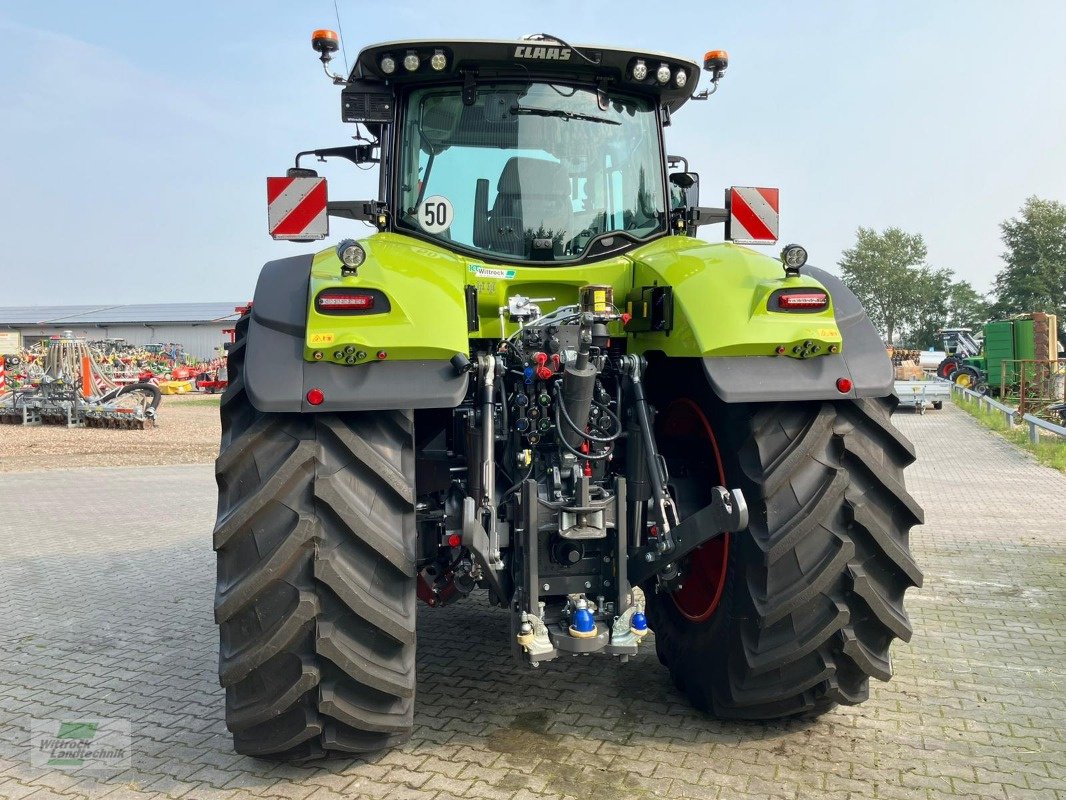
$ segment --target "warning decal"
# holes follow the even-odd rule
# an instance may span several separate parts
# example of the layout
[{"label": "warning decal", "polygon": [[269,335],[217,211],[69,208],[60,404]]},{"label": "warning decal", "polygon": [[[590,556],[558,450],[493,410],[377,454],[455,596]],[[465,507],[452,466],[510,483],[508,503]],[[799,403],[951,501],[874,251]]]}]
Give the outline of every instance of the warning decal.
[{"label": "warning decal", "polygon": [[733,186],[729,191],[729,218],[726,238],[735,242],[749,244],[772,244],[777,241],[779,226],[779,190],[775,188],[741,187]]},{"label": "warning decal", "polygon": [[270,235],[275,239],[286,240],[309,240],[322,239],[328,236],[327,189],[326,179],[318,177],[267,177],[268,223]]}]

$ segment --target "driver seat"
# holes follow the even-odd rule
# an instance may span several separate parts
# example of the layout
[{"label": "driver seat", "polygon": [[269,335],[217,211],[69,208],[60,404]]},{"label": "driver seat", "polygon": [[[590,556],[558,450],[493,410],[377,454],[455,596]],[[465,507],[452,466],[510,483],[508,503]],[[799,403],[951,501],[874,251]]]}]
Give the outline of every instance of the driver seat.
[{"label": "driver seat", "polygon": [[[566,241],[573,224],[573,210],[570,179],[565,167],[559,163],[531,157],[512,157],[506,163],[501,173],[497,187],[498,193],[488,218],[488,230],[491,249],[518,255],[526,255],[528,239],[553,239],[552,248],[539,248],[542,255],[550,258],[561,253],[562,242]],[[531,258],[536,259],[538,248],[532,248]]]}]

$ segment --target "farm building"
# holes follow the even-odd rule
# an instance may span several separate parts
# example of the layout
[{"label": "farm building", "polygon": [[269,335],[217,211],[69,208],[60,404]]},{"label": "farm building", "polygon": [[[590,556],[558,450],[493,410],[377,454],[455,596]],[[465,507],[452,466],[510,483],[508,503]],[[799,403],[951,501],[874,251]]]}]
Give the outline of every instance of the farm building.
[{"label": "farm building", "polygon": [[43,339],[69,331],[75,336],[91,340],[120,339],[129,344],[139,346],[153,343],[181,345],[185,353],[203,359],[211,359],[219,354],[218,348],[230,338],[224,331],[232,329],[238,316],[235,309],[240,303],[179,303],[110,305],[0,307],[0,355],[30,346]]}]

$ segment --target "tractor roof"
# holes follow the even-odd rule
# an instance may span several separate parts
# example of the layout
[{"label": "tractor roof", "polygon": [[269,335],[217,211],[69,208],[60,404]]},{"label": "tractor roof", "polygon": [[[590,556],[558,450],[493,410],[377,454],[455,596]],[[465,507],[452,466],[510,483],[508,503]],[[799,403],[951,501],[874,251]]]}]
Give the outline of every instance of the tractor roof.
[{"label": "tractor roof", "polygon": [[[570,45],[551,38],[515,40],[450,40],[430,39],[389,42],[366,47],[359,53],[350,75],[351,80],[380,80],[399,86],[451,82],[474,77],[479,80],[507,78],[603,83],[606,88],[622,89],[657,98],[673,112],[695,93],[700,74],[699,64],[687,58],[648,51],[612,48],[595,45]],[[633,70],[639,60],[645,63],[647,76],[642,80],[635,80]],[[670,78],[663,84],[655,76],[662,64],[670,69]],[[406,68],[404,61],[411,54],[417,56],[417,66],[412,71]],[[443,55],[443,68],[438,69],[432,62],[434,55]],[[676,75],[682,69],[686,76],[682,86],[676,84]],[[387,58],[391,60],[392,72],[381,69]]]}]

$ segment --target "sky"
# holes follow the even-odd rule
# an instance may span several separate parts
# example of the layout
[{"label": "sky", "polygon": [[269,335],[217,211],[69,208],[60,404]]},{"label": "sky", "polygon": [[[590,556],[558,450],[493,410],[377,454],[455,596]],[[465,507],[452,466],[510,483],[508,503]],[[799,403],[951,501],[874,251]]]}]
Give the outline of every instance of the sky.
[{"label": "sky", "polygon": [[[804,244],[813,264],[833,269],[860,227],[897,227],[924,235],[932,267],[946,267],[986,292],[1002,264],[999,226],[1032,195],[1066,202],[1066,3],[1058,1],[765,2],[717,0],[685,5],[643,2],[407,2],[377,3],[337,0],[348,59],[369,43],[408,38],[512,38],[545,31],[575,43],[606,44],[675,53],[697,60],[709,49],[728,49],[731,67],[710,101],[685,105],[667,132],[668,150],[686,156],[701,178],[704,203],[713,205],[730,184],[781,187],[781,240]],[[339,90],[326,79],[308,41],[313,28],[337,26],[333,0],[162,3],[54,0],[48,3],[0,2],[0,305],[247,300],[263,262],[322,247],[271,241],[266,232],[265,176],[283,174],[297,150],[344,144],[355,130],[340,122]],[[376,178],[340,160],[323,168],[333,199],[368,199],[376,192]],[[371,232],[361,223],[333,220],[330,241]],[[702,229],[700,238],[721,239],[721,225]]]}]

